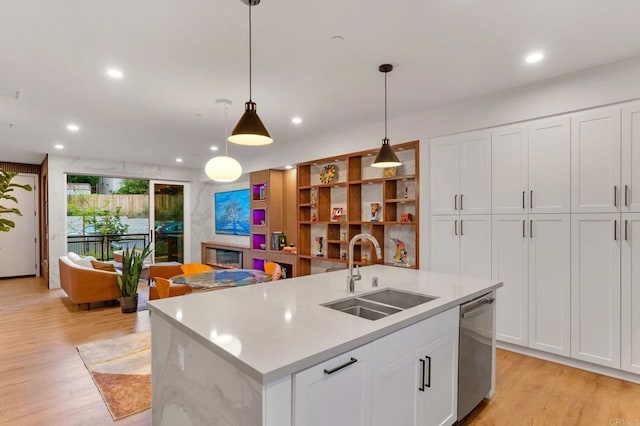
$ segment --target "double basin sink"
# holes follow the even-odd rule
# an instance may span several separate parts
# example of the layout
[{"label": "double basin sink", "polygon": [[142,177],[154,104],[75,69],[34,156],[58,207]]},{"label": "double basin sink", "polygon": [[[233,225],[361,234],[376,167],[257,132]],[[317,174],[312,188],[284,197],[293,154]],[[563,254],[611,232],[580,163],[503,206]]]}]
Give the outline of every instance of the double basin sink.
[{"label": "double basin sink", "polygon": [[390,288],[386,288],[378,291],[358,295],[349,298],[331,302],[321,305],[326,307],[370,320],[376,320],[410,308],[437,299],[433,297]]}]

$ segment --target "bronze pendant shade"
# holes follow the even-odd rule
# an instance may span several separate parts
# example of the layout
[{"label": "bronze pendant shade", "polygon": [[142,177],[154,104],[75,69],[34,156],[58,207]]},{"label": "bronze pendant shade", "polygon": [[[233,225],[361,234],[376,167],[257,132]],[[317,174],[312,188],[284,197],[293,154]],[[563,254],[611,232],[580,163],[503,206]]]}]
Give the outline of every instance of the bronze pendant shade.
[{"label": "bronze pendant shade", "polygon": [[384,64],[379,66],[379,71],[385,73],[385,136],[382,141],[382,145],[374,161],[371,166],[381,168],[396,167],[402,164],[389,144],[389,140],[387,137],[387,73],[393,70],[393,66],[390,64]]}]

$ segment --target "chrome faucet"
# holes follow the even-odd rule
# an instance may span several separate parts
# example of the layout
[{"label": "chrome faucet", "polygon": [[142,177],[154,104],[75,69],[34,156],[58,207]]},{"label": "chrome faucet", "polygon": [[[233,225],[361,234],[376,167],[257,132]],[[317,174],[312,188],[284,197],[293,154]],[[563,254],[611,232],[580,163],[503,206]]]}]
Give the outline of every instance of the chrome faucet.
[{"label": "chrome faucet", "polygon": [[358,269],[355,276],[353,273],[354,253],[354,249],[355,243],[359,240],[367,240],[371,241],[374,245],[377,258],[380,259],[382,258],[382,254],[381,249],[379,243],[375,237],[370,234],[366,233],[362,233],[356,235],[350,240],[348,252],[348,264],[349,268],[348,283],[348,289],[349,293],[355,293],[355,281],[360,280],[361,276]]}]

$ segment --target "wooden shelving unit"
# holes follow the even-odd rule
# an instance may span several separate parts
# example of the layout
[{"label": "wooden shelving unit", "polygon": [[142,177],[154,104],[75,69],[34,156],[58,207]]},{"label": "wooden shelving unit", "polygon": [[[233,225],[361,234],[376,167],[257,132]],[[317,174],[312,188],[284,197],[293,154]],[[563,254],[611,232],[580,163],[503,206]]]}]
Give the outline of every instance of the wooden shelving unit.
[{"label": "wooden shelving unit", "polygon": [[[298,252],[297,275],[306,275],[345,264],[349,240],[358,233],[367,232],[373,235],[380,243],[383,253],[383,259],[377,259],[371,243],[359,243],[354,248],[355,264],[366,265],[374,263],[400,265],[394,258],[396,247],[392,238],[403,242],[408,253],[409,267],[417,268],[419,256],[419,192],[418,188],[419,166],[419,141],[414,141],[392,146],[403,163],[398,169],[395,176],[384,177],[384,169],[370,167],[378,150],[362,151],[298,164],[297,172],[297,198]],[[329,182],[320,182],[321,172],[330,165],[336,168],[336,176]],[[379,208],[377,216],[371,217],[371,203],[377,203]],[[334,220],[333,209],[343,209],[339,220]],[[322,249],[318,251],[317,237],[322,238]]]}]

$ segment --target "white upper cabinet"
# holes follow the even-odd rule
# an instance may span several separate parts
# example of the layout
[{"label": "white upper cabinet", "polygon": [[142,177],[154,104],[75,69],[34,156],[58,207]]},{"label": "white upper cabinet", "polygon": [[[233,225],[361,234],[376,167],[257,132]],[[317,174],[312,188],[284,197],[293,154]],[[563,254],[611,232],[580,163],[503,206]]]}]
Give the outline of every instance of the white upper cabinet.
[{"label": "white upper cabinet", "polygon": [[529,126],[528,171],[528,178],[529,190],[527,204],[531,213],[570,213],[571,178],[570,167],[571,155],[570,132],[570,120],[567,116],[558,118],[541,120],[532,122]]},{"label": "white upper cabinet", "polygon": [[640,213],[622,214],[622,279],[622,355],[621,359],[622,369],[633,373],[640,374]]},{"label": "white upper cabinet", "polygon": [[488,131],[479,131],[467,133],[460,135],[459,144],[460,173],[459,178],[460,185],[459,198],[459,210],[461,214],[491,214],[491,133]]},{"label": "white upper cabinet", "polygon": [[620,368],[621,285],[620,278],[621,225],[619,214],[573,214],[571,220],[571,285],[572,289],[571,310],[571,357],[613,368]]},{"label": "white upper cabinet", "polygon": [[493,280],[503,281],[503,286],[497,290],[496,306],[497,328],[496,335],[498,340],[524,346],[528,346],[528,222],[525,215],[494,215],[492,228],[493,240],[492,244]]},{"label": "white upper cabinet", "polygon": [[491,214],[491,143],[489,131],[479,131],[431,139],[430,148],[431,179],[430,183],[431,201],[431,214],[438,215],[463,214]]},{"label": "white upper cabinet", "polygon": [[571,243],[570,234],[570,215],[564,214],[540,214],[529,216],[528,230],[529,242],[529,346],[536,349],[570,357],[570,284],[570,247]]},{"label": "white upper cabinet", "polygon": [[626,105],[622,110],[622,198],[622,208],[624,212],[640,212],[640,101]]},{"label": "white upper cabinet", "polygon": [[492,213],[497,214],[514,214],[526,212],[528,207],[527,201],[528,195],[528,127],[524,124],[514,126],[507,126],[494,129],[492,133]]},{"label": "white upper cabinet", "polygon": [[571,138],[572,143],[571,178],[571,200],[573,213],[601,212],[620,212],[621,200],[621,140],[621,112],[619,107],[611,107],[592,110],[572,117],[572,125]]},{"label": "white upper cabinet", "polygon": [[430,144],[430,182],[431,214],[457,214],[459,190],[460,186],[459,181],[459,154],[458,135],[444,137],[431,139]]}]

